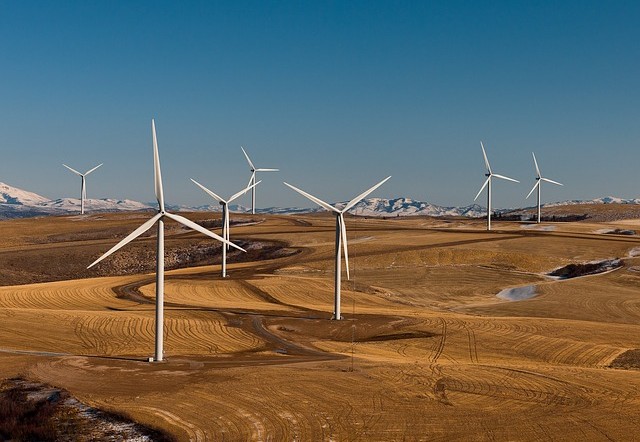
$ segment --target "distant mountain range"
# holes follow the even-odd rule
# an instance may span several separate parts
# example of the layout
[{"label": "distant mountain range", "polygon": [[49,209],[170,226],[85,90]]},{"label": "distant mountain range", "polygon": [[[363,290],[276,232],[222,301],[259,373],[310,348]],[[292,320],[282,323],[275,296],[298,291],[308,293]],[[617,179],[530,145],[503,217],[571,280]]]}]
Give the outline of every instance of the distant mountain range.
[{"label": "distant mountain range", "polygon": [[[51,200],[32,192],[27,191],[8,185],[4,183],[0,183],[0,219],[15,218],[49,215],[60,215],[76,213],[80,212],[80,199],[64,198]],[[150,205],[130,200],[104,199],[89,199],[85,201],[88,211],[106,212],[150,210],[154,207]]]},{"label": "distant mountain range", "polygon": [[[421,215],[437,217],[443,216],[480,217],[485,215],[485,208],[477,204],[461,207],[445,207],[405,198],[388,199],[384,198],[369,198],[362,201],[348,212],[355,215],[374,217],[388,217]],[[52,215],[77,214],[80,209],[80,200],[71,198],[64,198],[51,200],[34,193],[0,183],[0,219]],[[87,212],[107,212],[153,210],[157,208],[156,203],[144,203],[131,200],[103,199],[87,199],[86,204]],[[591,200],[573,200],[546,204],[547,207],[582,204],[640,204],[640,199],[623,199],[610,196]],[[256,210],[261,214],[298,214],[322,212],[323,208],[284,208],[273,207]],[[166,205],[168,209],[175,211],[220,211],[220,206],[216,204],[196,206]],[[238,205],[231,205],[229,210],[246,213],[251,209]],[[508,212],[515,209],[499,209],[500,212]],[[346,202],[335,204],[339,207],[344,206]]]},{"label": "distant mountain range", "polygon": [[626,199],[610,196],[589,200],[572,200],[545,204],[544,206],[548,207],[561,206],[571,205],[586,204],[640,204],[640,198]]}]

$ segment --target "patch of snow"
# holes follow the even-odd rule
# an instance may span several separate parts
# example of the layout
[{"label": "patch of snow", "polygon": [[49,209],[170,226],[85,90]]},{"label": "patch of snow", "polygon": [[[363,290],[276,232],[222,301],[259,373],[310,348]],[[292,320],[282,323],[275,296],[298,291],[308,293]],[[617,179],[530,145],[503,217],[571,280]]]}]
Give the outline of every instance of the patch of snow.
[{"label": "patch of snow", "polygon": [[509,301],[519,301],[532,298],[537,295],[536,291],[536,287],[533,285],[527,285],[529,286],[524,286],[505,289],[499,292],[496,296],[501,299]]},{"label": "patch of snow", "polygon": [[557,228],[557,226],[553,225],[530,224],[529,224],[521,225],[521,229],[531,230],[544,231],[555,231]]}]

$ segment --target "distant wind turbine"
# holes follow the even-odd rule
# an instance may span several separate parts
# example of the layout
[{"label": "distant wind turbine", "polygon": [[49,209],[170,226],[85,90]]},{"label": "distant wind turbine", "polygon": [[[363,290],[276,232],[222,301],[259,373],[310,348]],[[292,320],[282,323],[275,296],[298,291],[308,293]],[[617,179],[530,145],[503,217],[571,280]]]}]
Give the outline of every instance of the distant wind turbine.
[{"label": "distant wind turbine", "polygon": [[535,184],[527,196],[526,198],[527,200],[537,187],[537,223],[541,223],[541,182],[544,181],[561,186],[564,185],[560,183],[541,176],[541,173],[536,160],[535,154],[532,152],[535,167],[536,171],[536,182]]},{"label": "distant wind turbine", "polygon": [[350,279],[349,270],[347,238],[344,214],[359,202],[392,177],[390,176],[364,192],[353,199],[341,210],[285,182],[284,184],[327,210],[335,213],[336,217],[335,257],[335,278],[334,301],[334,314],[332,319],[338,320],[342,319],[340,308],[341,304],[341,247],[344,251],[345,263],[347,279]]},{"label": "distant wind turbine", "polygon": [[485,175],[487,178],[483,185],[474,199],[474,202],[478,198],[484,189],[484,188],[488,186],[487,193],[487,230],[491,230],[491,199],[492,193],[491,182],[493,177],[515,182],[520,183],[517,180],[501,175],[493,173],[490,166],[484,147],[481,140],[481,146],[485,163],[487,169],[487,173]]},{"label": "distant wind turbine", "polygon": [[255,186],[256,182],[256,172],[276,172],[280,169],[266,168],[256,168],[252,162],[248,155],[241,145],[241,149],[250,167],[251,175],[250,179],[248,183],[248,187],[253,185],[252,190],[252,214],[255,214],[256,200],[256,190]]},{"label": "distant wind turbine", "polygon": [[[226,200],[222,198],[192,178],[191,181],[199,187],[206,193],[219,202],[223,209],[222,216],[222,234],[223,238],[229,241],[229,233],[230,229],[229,218],[229,211],[228,204],[239,197],[247,193],[251,189],[258,185],[261,181],[249,186],[233,195]],[[222,278],[226,277],[226,258],[228,246],[222,245]]]},{"label": "distant wind turbine", "polygon": [[153,360],[159,362],[163,360],[163,333],[164,311],[164,219],[168,218],[240,250],[245,250],[191,221],[184,217],[166,212],[164,201],[162,180],[156,134],[155,123],[152,118],[152,136],[154,160],[154,174],[155,194],[158,204],[158,213],[139,227],[86,268],[92,267],[147,231],[157,222],[158,227],[157,236],[156,304],[155,317],[155,355]]},{"label": "distant wind turbine", "polygon": [[80,196],[81,204],[81,214],[84,214],[84,210],[86,195],[86,176],[104,164],[101,163],[83,174],[65,164],[62,165],[72,172],[76,174],[81,177],[81,198]]}]

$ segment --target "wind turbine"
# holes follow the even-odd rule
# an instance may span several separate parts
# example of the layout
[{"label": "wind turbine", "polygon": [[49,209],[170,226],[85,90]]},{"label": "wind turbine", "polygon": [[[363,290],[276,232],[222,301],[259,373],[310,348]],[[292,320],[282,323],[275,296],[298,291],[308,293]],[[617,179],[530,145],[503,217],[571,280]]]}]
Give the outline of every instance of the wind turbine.
[{"label": "wind turbine", "polygon": [[157,238],[156,296],[155,327],[155,354],[153,361],[159,362],[163,360],[163,333],[164,311],[164,219],[168,218],[240,250],[245,250],[195,223],[181,216],[166,212],[164,202],[162,181],[156,134],[155,123],[152,118],[152,136],[154,160],[154,173],[155,193],[158,204],[158,213],[139,227],[86,268],[90,268],[98,263],[147,231],[157,222],[158,227]]},{"label": "wind turbine", "polygon": [[344,251],[345,263],[347,279],[350,279],[349,271],[347,238],[344,214],[359,202],[392,177],[390,176],[348,202],[346,206],[341,210],[285,182],[284,184],[327,210],[335,213],[336,217],[335,254],[335,278],[334,301],[334,315],[332,319],[338,320],[342,319],[340,308],[341,304],[340,300],[341,280],[341,247]]},{"label": "wind turbine", "polygon": [[481,140],[481,146],[487,171],[485,175],[487,178],[483,185],[474,199],[474,202],[478,198],[484,189],[484,188],[488,186],[487,195],[487,230],[491,230],[491,182],[493,177],[515,182],[519,183],[519,181],[505,176],[493,173],[490,166],[484,147]]},{"label": "wind turbine", "polygon": [[537,223],[541,223],[541,182],[544,181],[561,186],[564,185],[560,183],[541,176],[541,173],[534,153],[532,152],[535,167],[537,176],[536,177],[536,182],[535,184],[527,196],[526,199],[530,198],[529,197],[537,187]]},{"label": "wind turbine", "polygon": [[256,182],[256,172],[276,172],[280,169],[266,168],[256,168],[250,159],[248,155],[241,145],[241,150],[246,158],[249,165],[250,166],[251,176],[247,186],[254,185],[252,189],[252,214],[255,214],[255,208],[256,190],[255,186]]},{"label": "wind turbine", "polygon": [[[229,241],[229,233],[230,229],[229,220],[229,213],[228,204],[239,197],[245,194],[251,189],[258,185],[261,181],[249,186],[233,195],[226,200],[222,198],[192,178],[191,181],[199,187],[206,193],[219,202],[223,209],[222,218],[222,234],[223,238]],[[228,245],[223,245],[222,250],[222,277],[226,278],[226,258]]]},{"label": "wind turbine", "polygon": [[86,176],[98,168],[103,165],[103,162],[83,174],[65,164],[62,165],[72,172],[76,174],[81,177],[81,198],[80,196],[81,204],[81,214],[84,214],[84,210],[86,195]]}]

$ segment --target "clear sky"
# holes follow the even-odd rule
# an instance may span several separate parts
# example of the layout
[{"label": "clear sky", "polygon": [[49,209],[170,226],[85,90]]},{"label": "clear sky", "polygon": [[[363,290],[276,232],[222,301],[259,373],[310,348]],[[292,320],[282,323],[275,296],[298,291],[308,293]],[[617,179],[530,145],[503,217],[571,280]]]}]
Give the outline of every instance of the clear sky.
[{"label": "clear sky", "polygon": [[258,167],[280,167],[281,173],[264,174],[257,198],[260,206],[308,206],[312,205],[282,185],[285,180],[331,202],[349,199],[388,175],[394,177],[373,195],[384,197],[404,196],[445,205],[469,205],[483,181],[484,168],[479,141],[484,140],[494,171],[522,180],[523,184],[500,182],[495,185],[494,204],[498,207],[521,206],[535,179],[530,151],[535,151],[545,176],[566,183],[564,188],[547,185],[543,197],[551,201],[606,196],[639,197],[640,180],[640,1],[451,1],[433,2],[319,1],[191,2],[159,1],[24,1],[0,1],[0,181],[51,197],[78,196],[79,182],[61,163],[85,170],[103,161],[105,165],[88,178],[89,197],[109,197],[153,201],[150,119],[156,118],[167,201],[179,204],[208,203],[208,197],[188,181],[192,177],[225,196],[244,186],[250,176],[239,146],[244,145]]}]

